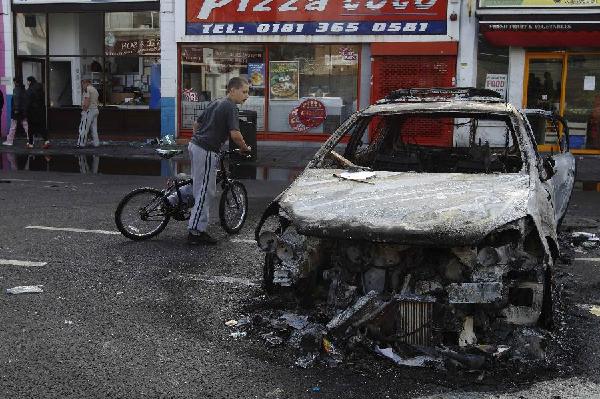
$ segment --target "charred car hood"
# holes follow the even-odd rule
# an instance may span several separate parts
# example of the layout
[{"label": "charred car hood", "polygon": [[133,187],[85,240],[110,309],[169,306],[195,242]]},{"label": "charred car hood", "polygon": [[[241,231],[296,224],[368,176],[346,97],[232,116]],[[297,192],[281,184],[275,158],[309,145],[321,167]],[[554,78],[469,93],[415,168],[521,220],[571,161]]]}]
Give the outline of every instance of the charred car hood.
[{"label": "charred car hood", "polygon": [[525,174],[499,174],[415,173],[378,171],[366,183],[341,179],[333,175],[344,172],[338,169],[307,169],[279,199],[280,208],[289,216],[300,233],[315,236],[388,242],[399,242],[426,245],[458,246],[477,243],[493,230],[516,219],[526,216],[529,192],[529,176]]}]

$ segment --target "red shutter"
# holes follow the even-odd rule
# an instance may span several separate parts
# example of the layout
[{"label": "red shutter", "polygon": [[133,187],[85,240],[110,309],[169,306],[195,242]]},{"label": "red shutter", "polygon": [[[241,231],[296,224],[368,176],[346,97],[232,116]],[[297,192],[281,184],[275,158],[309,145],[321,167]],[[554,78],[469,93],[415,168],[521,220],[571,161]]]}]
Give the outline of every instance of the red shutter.
[{"label": "red shutter", "polygon": [[[391,91],[403,88],[430,87],[451,87],[455,76],[456,56],[374,56],[372,64],[372,92],[371,99],[372,103],[388,95]],[[417,121],[413,119],[414,126],[404,126],[403,132],[411,133],[411,139],[413,143],[428,145],[451,146],[453,130],[449,120],[432,120],[425,118],[421,118]]]}]

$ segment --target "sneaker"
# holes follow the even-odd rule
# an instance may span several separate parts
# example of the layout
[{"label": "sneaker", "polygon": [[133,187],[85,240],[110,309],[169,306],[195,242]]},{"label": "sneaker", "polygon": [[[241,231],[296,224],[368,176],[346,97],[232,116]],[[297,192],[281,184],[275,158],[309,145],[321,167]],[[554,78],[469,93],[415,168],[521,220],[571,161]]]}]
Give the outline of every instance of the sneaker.
[{"label": "sneaker", "polygon": [[33,149],[34,147],[32,144],[28,143],[26,143],[25,147],[28,149]]},{"label": "sneaker", "polygon": [[2,144],[2,145],[7,146],[13,146],[13,143],[8,141],[4,141]]},{"label": "sneaker", "polygon": [[51,146],[49,141],[45,141],[45,142],[42,147],[43,149],[47,149],[51,147],[49,146]]},{"label": "sneaker", "polygon": [[213,245],[217,244],[218,240],[214,238],[207,233],[205,232],[201,232],[200,234],[196,234],[188,233],[188,235],[187,240],[188,244],[197,245],[204,244],[209,245]]}]

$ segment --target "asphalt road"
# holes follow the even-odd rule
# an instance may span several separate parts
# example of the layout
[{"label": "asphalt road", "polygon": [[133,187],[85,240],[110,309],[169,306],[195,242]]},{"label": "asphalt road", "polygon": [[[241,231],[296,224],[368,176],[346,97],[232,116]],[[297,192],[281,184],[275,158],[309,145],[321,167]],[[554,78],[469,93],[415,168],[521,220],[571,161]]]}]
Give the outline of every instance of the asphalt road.
[{"label": "asphalt road", "polygon": [[[46,263],[42,265],[20,266],[0,264],[0,398],[422,398],[600,398],[600,318],[590,313],[588,305],[600,304],[600,250],[574,248],[565,240],[563,263],[557,266],[556,279],[562,299],[551,349],[552,364],[544,366],[513,365],[479,372],[400,368],[368,353],[332,369],[320,366],[308,370],[294,367],[295,354],[285,347],[269,348],[258,335],[234,340],[224,322],[247,315],[252,306],[264,300],[259,284],[263,257],[252,241],[253,228],[263,208],[287,183],[279,181],[245,181],[250,195],[250,216],[241,234],[228,238],[216,224],[211,231],[222,240],[216,247],[189,247],[185,241],[185,223],[173,221],[159,237],[146,242],[133,242],[115,233],[113,214],[118,200],[135,186],[163,186],[162,177],[124,176],[36,172],[0,172],[0,259]],[[600,192],[575,192],[564,228],[598,232],[600,217]],[[6,288],[25,285],[43,285],[43,293],[7,295]],[[27,226],[102,230],[106,233],[44,230]]]}]

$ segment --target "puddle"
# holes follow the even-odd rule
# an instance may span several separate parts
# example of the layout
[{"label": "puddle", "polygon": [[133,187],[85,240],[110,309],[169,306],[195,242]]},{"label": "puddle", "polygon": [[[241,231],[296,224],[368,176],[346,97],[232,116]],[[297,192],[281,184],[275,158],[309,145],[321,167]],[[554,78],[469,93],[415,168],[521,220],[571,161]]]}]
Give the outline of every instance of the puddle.
[{"label": "puddle", "polygon": [[[93,155],[54,155],[30,154],[0,153],[0,171],[12,171],[16,170],[38,172],[53,172],[114,175],[167,176],[172,176],[173,172],[190,174],[190,160],[167,160],[140,158],[122,158]],[[230,169],[234,177],[240,179],[275,181],[292,181],[302,172],[304,168],[282,168],[247,165],[238,165],[232,164]],[[600,181],[576,181],[574,185],[574,191],[591,191],[600,192]]]},{"label": "puddle", "polygon": [[[171,176],[175,173],[190,173],[190,161],[131,158],[104,157],[96,155],[53,155],[0,153],[0,171],[17,171],[77,173],[86,174],[157,176]],[[302,172],[303,168],[290,169],[266,167],[250,165],[231,165],[230,169],[233,176],[238,179],[264,180],[275,181],[292,181]]]}]

